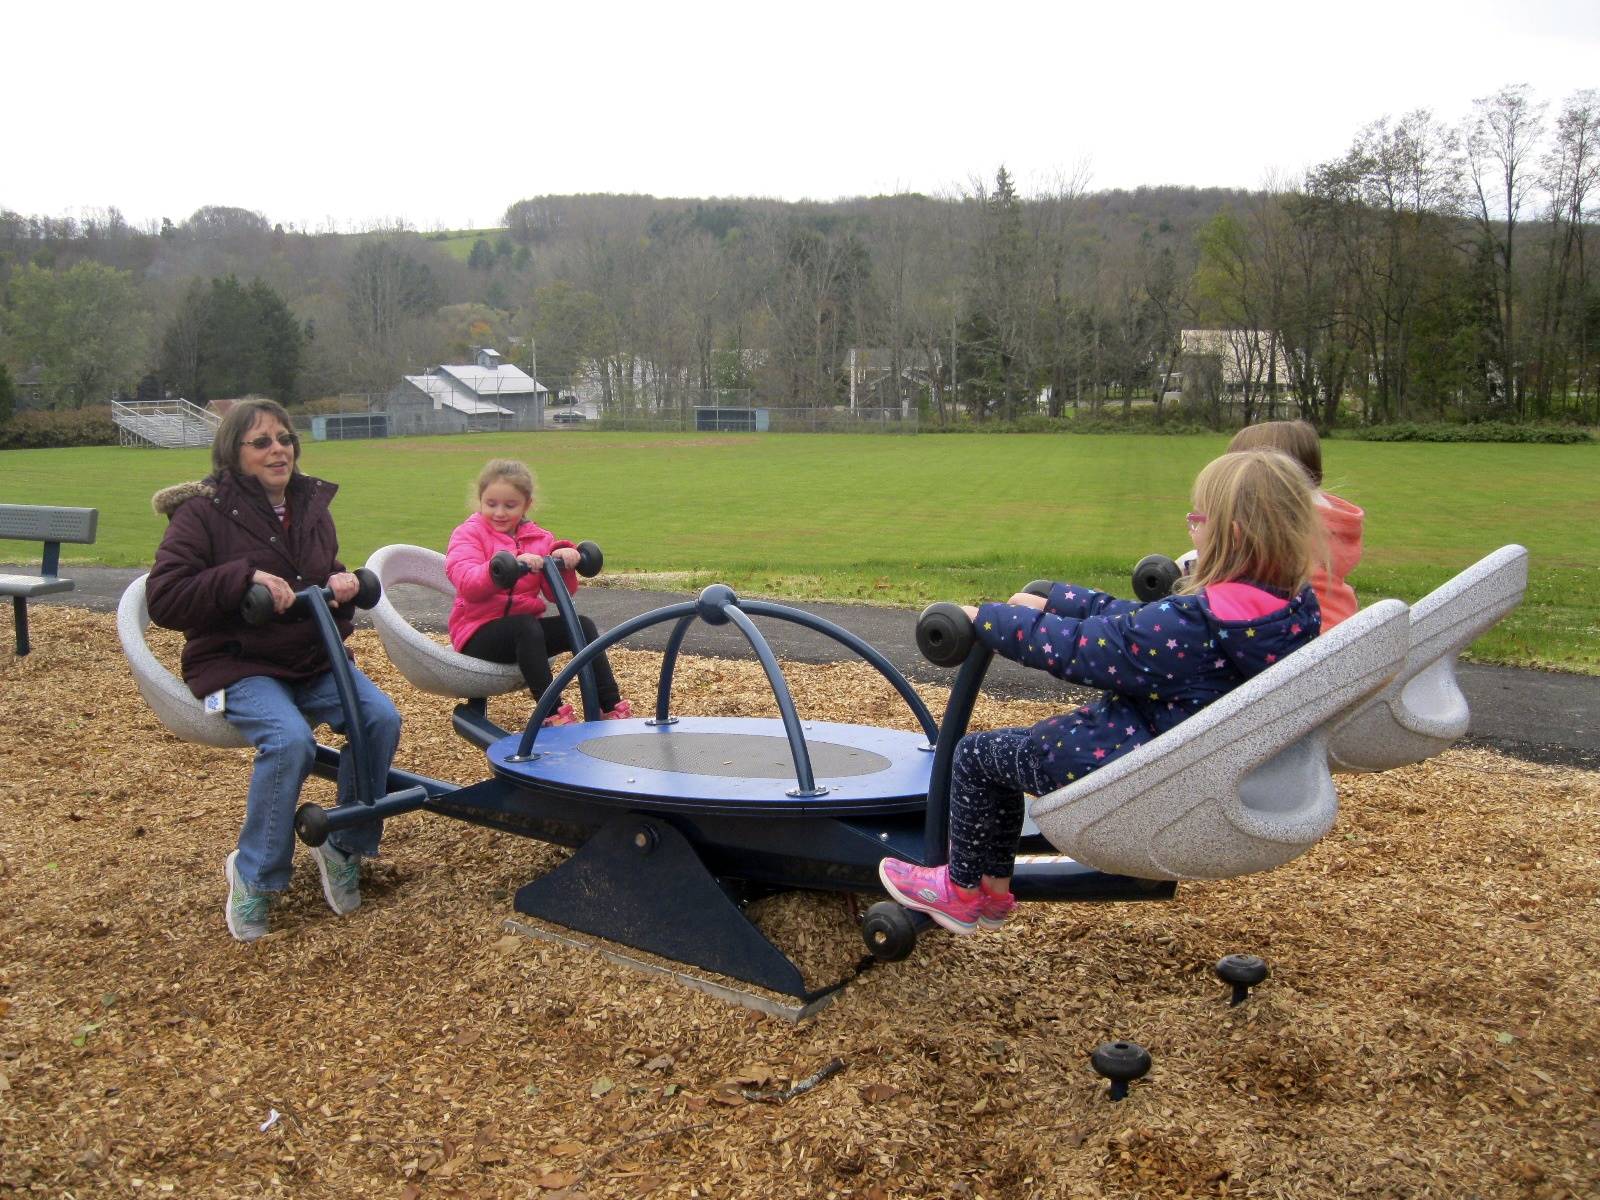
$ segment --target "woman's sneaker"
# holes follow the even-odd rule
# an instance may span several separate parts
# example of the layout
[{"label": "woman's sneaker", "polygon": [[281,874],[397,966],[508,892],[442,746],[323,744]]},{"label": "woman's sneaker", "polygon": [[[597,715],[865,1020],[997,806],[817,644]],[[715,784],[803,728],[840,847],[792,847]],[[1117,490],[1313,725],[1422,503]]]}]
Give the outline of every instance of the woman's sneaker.
[{"label": "woman's sneaker", "polygon": [[562,704],[555,712],[544,720],[543,726],[563,726],[577,723],[574,710],[570,704]]},{"label": "woman's sneaker", "polygon": [[998,929],[1004,924],[1015,908],[1017,903],[1015,895],[1009,891],[1003,894],[995,894],[980,888],[979,903],[979,924],[986,929]]},{"label": "woman's sneaker", "polygon": [[348,915],[361,905],[361,897],[359,887],[359,856],[345,854],[327,842],[313,848],[313,856],[318,869],[325,898],[331,909],[338,915]]},{"label": "woman's sneaker", "polygon": [[949,880],[947,865],[934,868],[918,867],[895,858],[885,858],[880,863],[878,872],[883,886],[892,898],[905,907],[926,914],[943,927],[961,936],[976,933],[980,919],[982,902],[978,896],[967,897],[958,892]]},{"label": "woman's sneaker", "polygon": [[633,711],[629,702],[624,699],[619,701],[614,707],[602,713],[602,719],[609,720],[617,720],[632,719]]},{"label": "woman's sneaker", "polygon": [[239,853],[235,850],[228,855],[225,864],[225,876],[229,885],[229,894],[225,912],[229,932],[235,939],[244,942],[251,942],[268,933],[268,915],[271,899],[270,893],[253,888],[239,876],[236,861]]}]

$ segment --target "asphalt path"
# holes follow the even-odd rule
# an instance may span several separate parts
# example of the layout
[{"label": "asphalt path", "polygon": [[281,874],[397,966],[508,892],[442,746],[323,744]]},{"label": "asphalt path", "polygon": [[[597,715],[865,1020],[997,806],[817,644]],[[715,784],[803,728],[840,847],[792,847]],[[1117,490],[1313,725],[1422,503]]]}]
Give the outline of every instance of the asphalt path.
[{"label": "asphalt path", "polygon": [[[1463,663],[1458,674],[1473,715],[1467,741],[1535,762],[1600,770],[1600,677]],[[930,665],[917,652],[914,637],[915,610],[879,606],[806,603],[795,605],[846,629],[867,641],[913,681],[951,682],[955,672]],[[580,592],[580,608],[604,631],[634,616],[690,598],[693,594],[592,586]],[[986,677],[985,690],[1000,697],[1074,703],[1086,694],[1040,672],[997,658]],[[112,613],[123,590],[141,571],[132,569],[72,567],[66,573],[77,584],[73,592],[40,599],[35,604],[63,603]],[[784,621],[760,619],[760,628],[780,658],[813,663],[853,659],[854,655],[830,639]],[[748,647],[736,628],[699,625],[688,634],[684,653],[731,658],[750,658]],[[420,628],[443,632],[448,608],[436,592],[402,585],[392,597],[402,612]],[[672,626],[669,622],[640,633],[625,643],[632,648],[663,650]],[[37,563],[6,570],[37,571]]]}]

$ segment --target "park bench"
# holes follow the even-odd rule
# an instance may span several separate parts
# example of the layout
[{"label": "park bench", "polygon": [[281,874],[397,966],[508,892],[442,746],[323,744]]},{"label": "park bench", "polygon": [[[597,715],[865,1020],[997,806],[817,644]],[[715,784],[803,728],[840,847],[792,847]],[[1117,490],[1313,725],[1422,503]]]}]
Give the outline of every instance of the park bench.
[{"label": "park bench", "polygon": [[60,547],[61,543],[90,544],[96,540],[98,510],[88,508],[0,504],[0,539],[43,542],[43,556],[39,575],[0,574],[0,596],[9,596],[13,599],[17,657],[30,653],[27,606],[28,599],[74,590],[74,581],[59,576]]}]

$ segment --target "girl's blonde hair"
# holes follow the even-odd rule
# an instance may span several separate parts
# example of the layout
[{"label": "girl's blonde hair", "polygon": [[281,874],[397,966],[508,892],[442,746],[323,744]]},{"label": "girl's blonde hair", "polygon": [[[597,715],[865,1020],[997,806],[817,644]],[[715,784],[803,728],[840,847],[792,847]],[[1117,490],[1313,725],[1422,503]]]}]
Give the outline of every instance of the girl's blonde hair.
[{"label": "girl's blonde hair", "polygon": [[1323,484],[1323,471],[1320,438],[1315,427],[1305,420],[1263,422],[1245,427],[1234,436],[1228,447],[1229,452],[1253,449],[1267,449],[1281,451],[1300,463],[1316,488]]},{"label": "girl's blonde hair", "polygon": [[505,482],[523,494],[531,506],[535,496],[535,479],[529,467],[521,461],[506,459],[493,459],[488,462],[478,475],[474,489],[469,498],[469,508],[476,511],[486,488],[495,482]]},{"label": "girl's blonde hair", "polygon": [[1206,544],[1193,571],[1183,579],[1177,591],[1191,595],[1216,582],[1248,581],[1293,595],[1306,584],[1323,553],[1323,526],[1315,505],[1315,493],[1305,471],[1291,457],[1271,449],[1227,452],[1207,465],[1197,477],[1193,491],[1194,510],[1205,517]]}]

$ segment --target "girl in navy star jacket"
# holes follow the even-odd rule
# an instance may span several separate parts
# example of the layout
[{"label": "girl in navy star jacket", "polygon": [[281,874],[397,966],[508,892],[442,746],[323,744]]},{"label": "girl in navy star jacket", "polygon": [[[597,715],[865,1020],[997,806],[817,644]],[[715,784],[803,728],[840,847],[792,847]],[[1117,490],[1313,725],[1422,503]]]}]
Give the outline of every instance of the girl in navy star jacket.
[{"label": "girl in navy star jacket", "polygon": [[1042,795],[1058,789],[1160,735],[1316,636],[1321,623],[1317,600],[1307,581],[1321,551],[1321,526],[1308,478],[1295,462],[1279,452],[1258,450],[1226,454],[1209,464],[1196,480],[1188,524],[1198,552],[1195,568],[1179,585],[1182,594],[1145,604],[1062,582],[1052,586],[1048,599],[1020,592],[1008,602],[966,608],[980,640],[995,652],[1069,681],[1104,689],[1099,700],[1026,728],[969,734],[958,744],[952,767],[949,864],[925,869],[889,857],[880,864],[880,877],[891,897],[959,934],[1000,925],[1014,906],[1009,883],[1024,818],[1024,794]]}]

